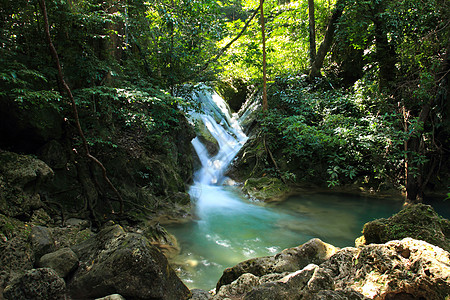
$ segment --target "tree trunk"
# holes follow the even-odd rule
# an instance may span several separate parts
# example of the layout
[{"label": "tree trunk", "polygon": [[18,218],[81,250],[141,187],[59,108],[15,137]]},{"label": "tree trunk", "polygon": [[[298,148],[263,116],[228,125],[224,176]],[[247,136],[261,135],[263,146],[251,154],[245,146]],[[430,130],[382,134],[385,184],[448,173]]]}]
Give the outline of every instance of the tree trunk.
[{"label": "tree trunk", "polygon": [[421,142],[423,131],[424,126],[429,114],[431,106],[430,103],[426,103],[422,108],[419,115],[417,125],[421,130],[412,132],[410,137],[406,143],[406,160],[405,164],[406,186],[406,199],[407,203],[415,203],[420,202],[423,197],[422,174],[421,169],[422,169],[422,165],[415,163],[414,156],[419,154],[423,152],[423,147]]},{"label": "tree trunk", "polygon": [[373,18],[375,34],[376,57],[378,64],[379,70],[378,74],[379,80],[379,87],[380,91],[386,90],[390,90],[392,87],[396,77],[396,70],[395,66],[396,60],[396,55],[394,47],[389,43],[384,24],[386,22],[380,16],[380,11]]},{"label": "tree trunk", "polygon": [[[406,155],[405,159],[406,203],[413,203],[420,202],[423,197],[425,187],[428,181],[428,179],[423,180],[423,170],[421,170],[423,166],[415,163],[414,156],[424,151],[423,147],[422,138],[423,130],[424,132],[425,123],[429,117],[433,101],[435,101],[434,97],[438,97],[442,96],[439,91],[440,88],[448,91],[443,94],[447,97],[450,86],[449,76],[450,70],[450,43],[448,43],[447,48],[441,71],[435,75],[436,79],[435,84],[437,91],[436,95],[432,96],[430,94],[430,100],[423,105],[418,118],[418,124],[417,128],[420,128],[420,131],[413,131],[405,145]],[[431,167],[431,172],[433,171],[433,167]],[[405,125],[405,129],[408,130],[408,129]]]},{"label": "tree trunk", "polygon": [[64,79],[62,69],[57,51],[53,44],[50,33],[50,29],[47,12],[45,0],[39,0],[39,4],[44,18],[44,26],[46,38],[50,49],[51,54],[55,62],[56,67],[58,72],[58,77],[61,84],[66,92],[71,104],[72,108],[73,115],[78,133],[82,141],[82,144],[85,151],[86,156],[93,162],[101,168],[103,175],[104,179],[108,184],[114,192],[118,198],[120,202],[120,213],[123,214],[123,199],[118,191],[109,179],[106,173],[106,169],[100,161],[90,153],[88,144],[82,129],[75,100],[72,93],[70,88]]},{"label": "tree trunk", "polygon": [[316,42],[315,19],[314,4],[314,0],[308,0],[308,7],[309,27],[309,35],[310,55],[310,65],[311,67],[314,61],[315,61],[316,53]]},{"label": "tree trunk", "polygon": [[262,42],[263,52],[263,96],[262,101],[263,107],[263,111],[267,111],[268,109],[267,93],[266,82],[266,56],[265,35],[265,28],[264,15],[263,6],[264,0],[260,0],[260,4],[261,22]]},{"label": "tree trunk", "polygon": [[323,42],[320,45],[316,55],[314,61],[311,66],[309,77],[310,79],[321,76],[320,71],[323,65],[324,60],[331,47],[333,40],[336,28],[337,22],[343,12],[344,7],[342,1],[338,1],[331,17],[329,21]]}]

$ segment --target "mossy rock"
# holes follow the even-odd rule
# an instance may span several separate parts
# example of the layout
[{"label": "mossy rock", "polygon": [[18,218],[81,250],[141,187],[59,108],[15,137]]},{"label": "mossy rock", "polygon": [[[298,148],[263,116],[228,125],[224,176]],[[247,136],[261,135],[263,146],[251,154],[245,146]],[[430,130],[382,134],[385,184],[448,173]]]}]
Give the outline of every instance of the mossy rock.
[{"label": "mossy rock", "polygon": [[0,237],[5,240],[11,239],[12,238],[16,236],[19,236],[27,240],[30,233],[30,227],[25,224],[25,223],[14,218],[9,217],[2,214],[0,214]]},{"label": "mossy rock", "polygon": [[263,174],[264,170],[264,163],[263,163],[266,159],[266,154],[267,154],[261,139],[254,136],[250,136],[249,138],[242,148],[241,148],[236,156],[238,158],[232,162],[226,173],[226,175],[237,181],[243,182],[248,179],[256,176],[258,177]]},{"label": "mossy rock", "polygon": [[53,178],[54,173],[52,169],[42,161],[29,155],[21,155],[11,152],[0,150],[0,179],[0,212],[6,215],[14,217],[20,217],[25,220],[30,218],[34,210],[38,209],[43,206],[40,197],[39,192],[43,184],[49,181]]},{"label": "mossy rock", "polygon": [[127,299],[190,299],[190,292],[178,277],[175,272],[169,265],[167,260],[159,250],[155,247],[142,235],[131,233],[127,233],[118,225],[104,227],[98,234],[71,248],[80,259],[80,266],[75,273],[68,286],[72,298],[81,299],[89,299],[103,297],[115,293],[121,294]]},{"label": "mossy rock", "polygon": [[374,243],[378,244],[385,243],[391,240],[399,240],[408,237],[415,239],[422,240],[440,247],[446,251],[450,251],[450,221],[439,216],[430,205],[417,204],[410,205],[388,219],[378,219],[365,224],[363,230],[363,236],[356,241],[358,245]]},{"label": "mossy rock", "polygon": [[206,126],[202,119],[198,119],[195,123],[195,131],[197,136],[200,141],[206,148],[210,156],[216,156],[219,150],[219,146],[218,142],[211,133]]},{"label": "mossy rock", "polygon": [[34,254],[30,242],[31,226],[19,220],[0,214],[0,272],[0,291],[12,280],[27,270],[33,268],[34,262]]},{"label": "mossy rock", "polygon": [[37,189],[39,184],[52,178],[53,176],[53,170],[42,161],[29,155],[22,155],[6,151],[0,151],[0,171],[4,176],[4,180],[10,184],[25,189],[23,190]]},{"label": "mossy rock", "polygon": [[243,191],[251,197],[260,200],[268,202],[269,201],[276,201],[281,199],[285,197],[290,190],[280,179],[276,178],[264,177],[259,178],[250,178],[246,180],[243,187]]},{"label": "mossy rock", "polygon": [[244,102],[245,102],[249,92],[247,86],[247,82],[241,79],[237,78],[232,78],[226,81],[222,81],[218,82],[217,87],[218,92],[222,98],[226,100],[231,109],[237,112],[241,107]]}]

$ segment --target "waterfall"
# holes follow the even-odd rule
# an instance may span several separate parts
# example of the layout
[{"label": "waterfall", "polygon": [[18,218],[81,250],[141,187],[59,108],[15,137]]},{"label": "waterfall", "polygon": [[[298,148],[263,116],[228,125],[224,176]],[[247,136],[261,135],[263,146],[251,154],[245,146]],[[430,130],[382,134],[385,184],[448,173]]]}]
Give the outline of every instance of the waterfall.
[{"label": "waterfall", "polygon": [[195,190],[202,185],[220,185],[225,181],[224,172],[248,138],[244,133],[239,123],[237,113],[232,114],[226,102],[216,92],[210,92],[203,88],[202,90],[195,92],[195,96],[202,106],[203,113],[191,113],[191,118],[204,124],[211,135],[217,142],[220,149],[216,155],[211,156],[198,137],[192,140],[192,144],[201,162],[201,169],[195,174],[193,187],[191,195],[195,197]]},{"label": "waterfall", "polygon": [[[216,93],[202,90],[193,95],[202,105],[204,113],[190,112],[191,121],[197,126],[201,125],[202,135],[207,134],[219,149],[209,147],[205,139],[195,138],[192,142],[200,160],[201,167],[194,176],[194,182],[189,191],[195,206],[195,218],[190,222],[168,226],[168,230],[176,236],[181,246],[181,254],[174,259],[179,275],[190,288],[210,289],[214,287],[225,269],[252,257],[272,255],[286,248],[300,245],[315,236],[333,244],[343,247],[353,244],[354,239],[359,235],[361,226],[374,215],[361,218],[364,214],[390,209],[393,204],[379,205],[381,200],[369,201],[359,198],[349,199],[334,195],[309,194],[301,195],[277,204],[262,204],[246,198],[238,187],[226,184],[225,171],[247,139],[239,124],[250,123],[254,115],[246,118],[249,110],[254,112],[258,107],[258,103],[245,105],[239,123],[236,114],[231,114],[227,105]],[[376,215],[384,218],[390,214],[386,212]]]}]

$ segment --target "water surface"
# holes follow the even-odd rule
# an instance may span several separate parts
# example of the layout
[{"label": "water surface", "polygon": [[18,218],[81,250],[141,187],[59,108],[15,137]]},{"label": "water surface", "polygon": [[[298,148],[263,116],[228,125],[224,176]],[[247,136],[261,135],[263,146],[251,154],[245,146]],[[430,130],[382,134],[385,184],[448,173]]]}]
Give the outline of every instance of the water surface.
[{"label": "water surface", "polygon": [[237,187],[203,185],[196,187],[197,198],[197,219],[187,224],[169,226],[168,230],[176,236],[182,249],[176,263],[183,265],[177,268],[181,278],[189,288],[199,288],[207,290],[214,288],[224,269],[249,258],[274,254],[286,248],[300,245],[315,237],[339,247],[354,246],[354,239],[359,237],[364,223],[382,217],[388,217],[400,210],[402,206],[402,200],[370,198],[358,195],[315,193],[293,196],[280,203],[266,204],[252,202],[245,198]]},{"label": "water surface", "polygon": [[219,149],[215,156],[211,156],[198,138],[193,139],[192,143],[201,163],[201,167],[195,175],[194,182],[189,192],[195,205],[195,220],[186,224],[166,226],[168,230],[176,236],[181,247],[181,253],[174,262],[181,278],[189,288],[200,288],[206,290],[214,288],[224,269],[249,258],[276,254],[283,249],[300,245],[315,237],[338,247],[354,246],[354,240],[361,235],[361,231],[365,223],[378,218],[387,218],[402,209],[402,200],[373,198],[346,194],[306,193],[290,197],[283,202],[268,204],[251,201],[245,198],[238,187],[221,185],[228,180],[224,176],[224,172],[247,139],[240,126],[244,120],[235,114],[231,116],[230,111],[223,99],[213,92],[203,90],[194,95],[202,106],[204,114],[193,112],[191,116],[193,122],[202,122],[218,143]]}]

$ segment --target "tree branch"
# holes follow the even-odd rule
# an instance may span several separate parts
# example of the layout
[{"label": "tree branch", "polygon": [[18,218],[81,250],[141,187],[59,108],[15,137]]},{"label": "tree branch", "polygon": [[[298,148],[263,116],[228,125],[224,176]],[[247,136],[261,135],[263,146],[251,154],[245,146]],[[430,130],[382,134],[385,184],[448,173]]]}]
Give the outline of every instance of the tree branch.
[{"label": "tree branch", "polygon": [[208,67],[211,63],[217,62],[220,57],[226,52],[231,45],[241,37],[248,27],[250,23],[254,18],[257,14],[261,6],[261,5],[256,8],[254,12],[246,21],[243,28],[242,29],[237,36],[236,36],[221,49],[218,54],[211,59],[206,62],[199,70],[198,72],[193,72],[190,76],[185,79],[185,81],[187,81],[195,77],[200,75],[204,72],[205,72]]},{"label": "tree branch", "polygon": [[120,200],[120,213],[123,214],[123,199],[118,191],[112,183],[107,176],[105,167],[97,158],[90,154],[89,147],[81,126],[77,109],[76,103],[72,94],[71,90],[65,81],[64,78],[58,54],[52,42],[50,33],[49,24],[45,0],[39,0],[39,4],[44,18],[44,26],[47,42],[49,46],[51,54],[55,62],[58,72],[58,77],[71,102],[72,110],[78,132],[82,140],[83,146],[87,157],[101,168],[103,175],[103,177],[108,184],[112,189]]}]

